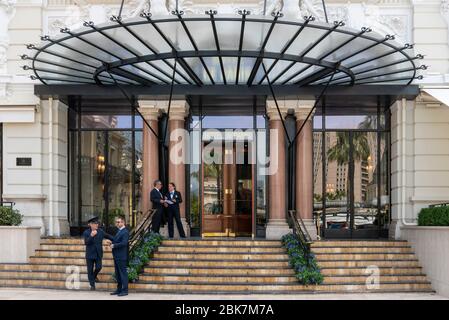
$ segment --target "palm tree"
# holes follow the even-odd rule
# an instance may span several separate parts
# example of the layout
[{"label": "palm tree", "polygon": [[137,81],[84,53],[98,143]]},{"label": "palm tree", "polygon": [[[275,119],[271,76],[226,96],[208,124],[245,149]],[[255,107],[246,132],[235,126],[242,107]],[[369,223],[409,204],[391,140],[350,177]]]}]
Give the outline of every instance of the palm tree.
[{"label": "palm tree", "polygon": [[[349,134],[345,132],[337,132],[337,141],[335,145],[329,149],[327,155],[328,161],[332,162],[335,161],[339,165],[348,165],[350,160],[349,156],[350,143]],[[370,150],[368,141],[366,133],[362,132],[352,132],[352,143],[353,147],[352,154],[353,161],[366,161],[370,154]],[[347,199],[349,199],[349,171],[346,178],[346,187]],[[348,221],[349,217],[349,213],[348,211],[346,219]]]}]

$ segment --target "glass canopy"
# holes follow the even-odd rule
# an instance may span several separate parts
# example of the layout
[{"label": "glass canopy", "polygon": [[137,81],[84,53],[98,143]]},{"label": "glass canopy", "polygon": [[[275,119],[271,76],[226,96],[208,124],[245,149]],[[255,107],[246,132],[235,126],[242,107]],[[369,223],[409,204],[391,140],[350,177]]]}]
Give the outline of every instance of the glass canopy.
[{"label": "glass canopy", "polygon": [[394,35],[380,36],[367,27],[357,30],[346,28],[341,21],[328,24],[315,22],[313,17],[296,20],[286,19],[279,13],[268,16],[252,16],[246,11],[240,11],[238,15],[218,15],[213,11],[209,11],[204,15],[184,15],[179,11],[170,16],[153,16],[149,13],[142,13],[140,17],[126,20],[113,16],[108,23],[97,25],[91,22],[85,22],[83,27],[75,31],[61,28],[61,35],[54,38],[43,36],[41,45],[27,45],[32,55],[22,55],[23,59],[32,62],[23,68],[33,70],[32,78],[48,85],[61,84],[136,85],[148,86],[169,84],[173,81],[176,85],[268,85],[291,85],[306,86],[315,85],[398,84],[406,85],[418,78],[417,71],[427,67],[415,65],[415,60],[422,59],[421,55],[413,55],[413,46],[408,44],[401,46],[394,42]]}]

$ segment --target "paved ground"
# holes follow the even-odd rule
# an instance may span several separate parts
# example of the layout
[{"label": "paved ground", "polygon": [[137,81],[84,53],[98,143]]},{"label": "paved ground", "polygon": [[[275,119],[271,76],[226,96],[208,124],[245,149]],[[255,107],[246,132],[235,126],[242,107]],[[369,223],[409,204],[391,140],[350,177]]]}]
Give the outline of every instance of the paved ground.
[{"label": "paved ground", "polygon": [[108,300],[112,299],[117,300],[258,300],[262,299],[269,300],[362,300],[449,300],[449,299],[435,294],[421,293],[380,293],[358,294],[321,294],[287,295],[217,295],[167,294],[132,293],[128,296],[119,298],[111,295],[107,292],[74,291],[62,290],[28,289],[18,288],[0,288],[0,300]]}]

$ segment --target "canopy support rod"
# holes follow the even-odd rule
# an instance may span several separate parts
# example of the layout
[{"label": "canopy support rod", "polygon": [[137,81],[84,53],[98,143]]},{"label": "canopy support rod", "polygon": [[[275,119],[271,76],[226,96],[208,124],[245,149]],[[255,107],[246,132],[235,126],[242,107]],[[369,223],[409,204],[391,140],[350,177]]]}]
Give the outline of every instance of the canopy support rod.
[{"label": "canopy support rod", "polygon": [[325,0],[322,0],[322,4],[324,13],[325,15],[325,19],[327,23],[329,22],[328,19],[327,11],[326,7]]},{"label": "canopy support rod", "polygon": [[[165,127],[163,139],[163,140],[164,145],[167,138],[167,133],[169,124],[170,114],[171,104],[173,95],[173,91],[174,81],[172,81],[171,84],[169,98],[167,112],[167,123]],[[174,77],[177,63],[176,59],[175,61],[173,73],[173,77]]]},{"label": "canopy support rod", "polygon": [[[291,143],[291,141],[289,136],[288,131],[286,127],[285,122],[280,111],[280,109],[276,98],[275,93],[270,80],[268,76],[267,75],[267,80],[270,90],[272,96],[276,106],[280,119],[282,123],[285,134],[290,145]],[[267,72],[267,70],[264,63],[262,61],[262,65],[265,75]]]},{"label": "canopy support rod", "polygon": [[[285,53],[294,42],[304,29],[309,23],[310,21],[314,21],[315,19],[314,17],[310,16],[305,19],[305,21],[283,48],[280,53],[285,55]],[[266,75],[270,73],[280,59],[278,58],[273,61],[273,62],[268,69],[267,74],[262,75],[264,76],[262,78],[258,83],[259,86],[265,79]]]},{"label": "canopy support rod", "polygon": [[[104,32],[103,30],[98,28],[92,23],[87,23],[85,25],[90,27],[97,32],[118,46],[122,48],[136,57],[139,57],[139,54],[133,50],[129,49],[128,47]],[[154,73],[135,65],[132,66],[137,69],[138,69],[162,82],[168,84],[168,83],[165,79]],[[170,79],[170,75],[153,64],[154,63],[148,62],[144,62],[147,64],[159,71],[159,72],[163,74],[168,78]]]},{"label": "canopy support rod", "polygon": [[118,17],[121,17],[122,12],[124,4],[124,0],[122,0],[121,3],[118,15]]},{"label": "canopy support rod", "polygon": [[[409,58],[404,59],[399,61],[400,62],[395,62],[385,65],[373,68],[366,70],[355,72],[354,75],[355,75],[378,69],[384,68],[390,66],[392,66],[396,64],[414,60],[419,59],[423,59],[423,55],[418,54],[414,57],[409,59]],[[391,51],[383,54],[370,59],[366,60],[363,61],[353,65],[347,66],[347,68],[353,69],[360,66],[365,64],[385,57],[397,52],[395,49]],[[407,44],[400,50],[410,49],[413,48],[413,45]],[[347,76],[345,75],[340,77],[334,78],[334,82],[335,81],[346,78]],[[323,82],[316,83],[319,84],[324,83],[325,79],[323,79]]]},{"label": "canopy support rod", "polygon": [[[333,27],[331,28],[318,39],[304,51],[298,56],[303,57],[304,57],[311,51],[334,31],[339,27],[344,25],[345,24],[341,21],[339,22],[335,21]],[[311,67],[311,65],[308,66],[302,69],[291,75],[288,79],[284,80],[282,84],[285,84],[299,75]],[[295,62],[291,62],[283,71],[283,72],[279,73],[277,77],[273,79],[273,83],[274,83],[284,74],[292,67],[294,66]]]},{"label": "canopy support rod", "polygon": [[358,38],[365,33],[371,31],[371,29],[363,27],[359,33],[354,35],[349,39],[344,42],[329,52],[319,57],[318,59],[321,60],[326,58],[337,51],[351,42]]},{"label": "canopy support rod", "polygon": [[160,140],[157,134],[151,126],[143,116],[140,111],[136,108],[134,99],[131,98],[126,92],[118,83],[111,73],[108,71],[107,71],[112,79],[113,79],[115,84],[119,89],[125,97],[130,103],[132,107],[140,116],[143,120],[144,122],[157,139],[160,141]]},{"label": "canopy support rod", "polygon": [[[194,39],[191,34],[191,33],[182,17],[183,12],[181,11],[176,10],[175,13],[182,25],[191,43],[195,50],[195,51],[199,51],[198,47]],[[199,58],[203,67],[205,70],[212,84],[215,84],[215,82],[203,58],[203,57],[200,56]]]},{"label": "canopy support rod", "polygon": [[[133,36],[152,53],[157,54],[157,51],[137,34],[127,25],[123,23],[121,19],[113,16],[110,20],[116,21],[121,26],[129,33]],[[187,77],[177,70],[176,69],[176,73],[180,76],[187,82],[191,85],[192,83]],[[171,69],[174,69],[173,65],[165,59],[161,60]],[[167,76],[169,78],[170,78],[169,74],[167,72],[163,72],[160,68],[153,65],[151,65],[155,68],[160,72]],[[179,83],[179,81],[176,82]]]},{"label": "canopy support rod", "polygon": [[[214,15],[217,14],[217,11],[213,10],[208,10],[210,11],[205,12],[210,15],[211,22],[213,31],[214,38],[217,50],[219,52],[221,51],[219,42],[218,35],[215,22]],[[221,71],[224,84],[226,85],[227,83],[224,67],[223,60],[221,54],[218,55]]]},{"label": "canopy support rod", "polygon": [[[242,17],[240,34],[239,41],[239,46],[238,51],[241,52],[242,50],[244,34],[245,26],[245,20],[247,12],[248,11],[244,10],[238,12],[241,13]],[[241,56],[240,55],[237,59],[237,66],[236,75],[235,84],[238,85],[240,69],[241,60]]]},{"label": "canopy support rod", "polygon": [[[256,75],[258,71],[263,60],[262,55],[263,54],[271,34],[278,19],[284,15],[280,12],[272,12],[273,20],[261,46],[260,51],[259,49],[260,54],[255,63],[253,67],[249,77],[247,83],[248,86],[252,86]],[[266,71],[265,74],[266,76]]]},{"label": "canopy support rod", "polygon": [[[67,33],[73,37],[78,39],[83,42],[91,46],[92,46],[101,51],[121,61],[123,59],[122,58],[113,53],[108,51],[92,42],[83,38],[82,38],[76,34],[72,33],[67,27],[66,29],[62,29],[61,32],[66,33]],[[103,64],[108,64],[108,62],[76,49],[69,46],[60,42],[57,43],[57,44],[84,55],[92,59],[99,61]],[[138,69],[151,76],[153,76],[153,75],[144,69],[141,68],[137,66],[133,66],[137,69]],[[87,22],[83,25],[87,26],[91,26],[93,23]],[[148,81],[152,81],[147,79],[146,79]],[[154,81],[151,82],[155,83]]]},{"label": "canopy support rod", "polygon": [[288,148],[290,149],[293,145],[299,135],[302,131],[305,125],[312,115],[316,108],[318,103],[323,97],[331,82],[338,69],[336,68],[333,72],[329,80],[325,86],[323,88],[320,94],[316,100],[313,106],[309,112],[306,118],[299,129],[296,133],[293,139],[290,143]]},{"label": "canopy support rod", "polygon": [[[178,52],[176,48],[167,37],[160,29],[157,25],[151,18],[151,13],[147,13],[143,12],[141,16],[147,19],[147,20],[170,47],[174,53]],[[185,61],[183,58],[179,58],[179,63],[189,76],[195,83],[196,85],[201,86],[203,83],[195,73]]]}]

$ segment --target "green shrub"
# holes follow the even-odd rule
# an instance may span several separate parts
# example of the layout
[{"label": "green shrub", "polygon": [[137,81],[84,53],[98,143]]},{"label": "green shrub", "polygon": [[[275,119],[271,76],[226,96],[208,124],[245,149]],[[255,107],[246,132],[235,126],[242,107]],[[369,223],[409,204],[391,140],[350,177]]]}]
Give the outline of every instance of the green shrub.
[{"label": "green shrub", "polygon": [[418,216],[418,226],[449,226],[449,206],[440,206],[442,207],[423,208],[420,212]]},{"label": "green shrub", "polygon": [[314,284],[321,284],[324,278],[319,268],[314,255],[311,252],[307,255],[302,248],[299,241],[296,236],[290,233],[283,236],[282,239],[283,246],[287,249],[287,252],[289,256],[289,262],[295,271],[296,277],[300,283],[305,285]]},{"label": "green shrub", "polygon": [[138,277],[141,272],[143,268],[149,261],[152,253],[156,251],[160,244],[162,243],[163,237],[159,234],[151,231],[145,235],[143,240],[134,248],[130,254],[130,257],[128,265],[128,277],[129,281],[133,282],[138,280]]},{"label": "green shrub", "polygon": [[22,223],[23,217],[24,216],[20,214],[18,210],[13,209],[9,207],[1,207],[0,205],[0,226],[18,226]]}]

